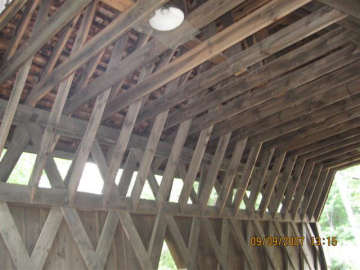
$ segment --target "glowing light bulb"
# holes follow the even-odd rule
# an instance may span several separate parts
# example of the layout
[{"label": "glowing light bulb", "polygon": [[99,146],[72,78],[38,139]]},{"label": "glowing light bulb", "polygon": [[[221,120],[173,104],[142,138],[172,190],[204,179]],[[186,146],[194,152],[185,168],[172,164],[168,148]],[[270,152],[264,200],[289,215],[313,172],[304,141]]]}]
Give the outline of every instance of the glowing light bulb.
[{"label": "glowing light bulb", "polygon": [[175,29],[181,25],[184,20],[184,12],[180,9],[179,8],[170,6],[171,7],[163,7],[155,11],[155,15],[149,20],[149,23],[153,29],[160,31],[169,31]]}]

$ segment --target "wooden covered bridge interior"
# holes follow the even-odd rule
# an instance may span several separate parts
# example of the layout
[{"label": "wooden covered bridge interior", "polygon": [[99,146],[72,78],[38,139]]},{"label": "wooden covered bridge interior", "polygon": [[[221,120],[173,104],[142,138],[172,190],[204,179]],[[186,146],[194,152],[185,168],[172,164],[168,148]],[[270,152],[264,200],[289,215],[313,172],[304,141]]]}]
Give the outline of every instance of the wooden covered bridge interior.
[{"label": "wooden covered bridge interior", "polygon": [[[163,244],[166,241],[178,269],[327,269],[323,248],[312,244],[311,237],[320,235],[317,225],[336,171],[360,162],[360,27],[360,2],[356,0],[188,0],[172,2],[181,6],[185,14],[185,22],[175,30],[164,32],[153,30],[147,22],[155,11],[172,0],[12,0],[0,16],[0,151],[3,155],[0,164],[0,269],[157,269]],[[78,186],[87,161],[98,165],[104,185],[101,194],[78,192]],[[6,183],[23,152],[37,154],[27,185]],[[303,245],[288,247],[263,245],[251,248],[250,236],[305,237]],[[64,178],[53,158],[71,159],[71,167]],[[169,200],[175,178],[184,181],[179,198],[175,201]],[[153,201],[141,198],[145,183],[149,184],[154,195]],[[52,188],[39,188],[39,180],[45,172]],[[115,181],[120,168],[122,172],[119,182]],[[134,174],[134,185],[129,185]]]}]

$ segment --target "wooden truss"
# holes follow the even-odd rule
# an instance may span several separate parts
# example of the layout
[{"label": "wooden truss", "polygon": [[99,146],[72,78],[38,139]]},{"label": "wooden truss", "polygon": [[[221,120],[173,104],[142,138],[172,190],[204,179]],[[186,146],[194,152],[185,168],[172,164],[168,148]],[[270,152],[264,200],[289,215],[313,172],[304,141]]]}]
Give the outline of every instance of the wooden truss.
[{"label": "wooden truss", "polygon": [[[359,163],[360,99],[359,77],[360,7],[358,1],[306,0],[231,0],[183,1],[187,20],[178,29],[167,33],[159,33],[149,28],[147,21],[154,11],[169,1],[163,0],[79,0],[75,1],[13,0],[0,15],[0,94],[0,153],[7,150],[0,162],[0,219],[0,234],[11,258],[11,264],[17,269],[42,269],[55,258],[52,250],[65,248],[59,237],[71,237],[87,269],[157,269],[162,247],[166,241],[179,268],[204,269],[213,262],[220,269],[264,269],[265,265],[273,269],[325,269],[326,265],[322,249],[310,245],[292,249],[263,247],[254,251],[248,248],[249,235],[305,236],[309,239],[319,233],[316,227],[337,170]],[[90,160],[98,166],[104,185],[101,195],[78,192],[78,188],[85,166]],[[6,183],[23,152],[36,153],[36,158],[27,187]],[[22,220],[39,229],[38,238],[26,239],[11,211],[17,207],[42,213],[41,220]],[[67,176],[62,177],[55,161],[56,157],[72,160]],[[180,179],[183,185],[176,203],[170,200],[174,179]],[[117,260],[121,240],[125,249],[131,245],[131,252],[120,258],[129,259],[129,266]],[[141,198],[146,182],[150,185],[154,199],[146,200]],[[51,189],[39,188],[39,182],[44,171],[50,181]],[[83,221],[89,210],[96,217],[92,220]],[[95,236],[87,231],[97,225]],[[119,183],[115,181],[120,168],[122,172]],[[229,260],[235,253],[238,259]],[[130,181],[135,172],[134,185]]]},{"label": "wooden truss", "polygon": [[[178,268],[195,269],[202,269],[218,267],[225,269],[235,269],[239,267],[250,269],[264,269],[266,262],[260,257],[265,256],[271,268],[276,269],[288,268],[297,269],[302,265],[311,269],[319,269],[326,266],[321,249],[309,249],[309,243],[305,243],[302,247],[257,247],[253,250],[249,249],[251,235],[255,233],[261,237],[265,237],[265,231],[279,238],[285,235],[302,235],[306,237],[314,236],[317,232],[315,225],[306,223],[251,222],[240,222],[232,219],[214,220],[203,218],[176,218],[160,213],[155,216],[146,216],[130,215],[127,211],[113,210],[106,212],[81,212],[73,208],[64,207],[42,208],[21,207],[0,203],[0,217],[2,221],[0,228],[0,246],[2,250],[1,257],[2,264],[5,269],[12,265],[17,269],[51,269],[55,267],[75,267],[79,269],[157,269],[159,262],[163,245],[165,240],[170,249]],[[239,258],[234,260],[228,260],[233,256]]]}]

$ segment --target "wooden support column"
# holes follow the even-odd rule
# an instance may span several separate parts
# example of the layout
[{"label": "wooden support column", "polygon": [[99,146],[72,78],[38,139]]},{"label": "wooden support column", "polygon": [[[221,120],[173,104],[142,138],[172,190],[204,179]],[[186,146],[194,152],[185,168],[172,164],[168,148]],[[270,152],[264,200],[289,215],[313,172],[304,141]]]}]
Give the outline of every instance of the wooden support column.
[{"label": "wooden support column", "polygon": [[272,199],[270,202],[270,207],[269,205],[270,211],[271,213],[275,214],[279,208],[280,204],[284,197],[285,192],[291,180],[292,176],[291,174],[293,170],[296,163],[297,157],[292,156],[294,157],[288,157],[286,161],[284,172],[282,176],[281,175],[282,181],[279,183],[277,192],[273,194]]},{"label": "wooden support column", "polygon": [[314,218],[318,221],[325,205],[329,193],[336,174],[336,170],[331,170],[328,175],[325,183],[324,184],[321,194],[319,196],[319,200],[316,206],[316,208],[314,212]]},{"label": "wooden support column", "polygon": [[10,144],[9,143],[9,148],[12,151],[8,150],[2,159],[0,163],[0,178],[2,182],[6,182],[11,174],[11,173],[15,167],[21,155],[30,141],[30,137],[27,130],[25,128],[21,128],[23,132],[19,132],[15,133]]},{"label": "wooden support column", "polygon": [[[33,191],[31,195],[31,199],[35,195],[36,189],[40,180],[41,175],[49,157],[53,152],[55,148],[57,142],[60,136],[56,134],[55,129],[58,125],[60,121],[64,106],[70,90],[75,74],[73,74],[64,81],[60,83],[58,91],[53,105],[51,111],[50,115],[47,121],[47,125],[42,136],[40,147],[31,175],[29,183],[30,186],[33,187]],[[95,2],[87,8],[86,12],[83,17],[79,31],[77,35],[72,49],[71,54],[76,53],[76,51],[80,49],[86,41],[95,12],[97,6],[97,2]]]},{"label": "wooden support column", "polygon": [[[16,76],[15,82],[9,98],[7,106],[1,122],[0,131],[0,154],[1,154],[5,145],[15,114],[18,105],[32,64],[32,56],[23,64]],[[12,41],[11,48],[7,51],[6,58],[11,58],[15,53],[22,38],[24,33],[27,28],[33,14],[40,0],[36,0],[28,3],[29,6],[26,10],[26,12],[17,32]],[[32,33],[33,37],[39,35],[39,31],[47,20],[49,6],[46,1],[41,1],[40,7]],[[9,67],[5,67],[6,70]]]},{"label": "wooden support column", "polygon": [[[313,172],[313,173],[306,189],[302,200],[300,208],[301,210],[301,217],[304,218],[307,212],[311,201],[314,194],[315,188],[317,184],[320,179],[320,176],[322,172],[325,169],[321,164],[316,167],[316,168]],[[318,196],[318,194],[315,194],[315,196]]]},{"label": "wooden support column", "polygon": [[[69,183],[69,191],[70,201],[73,201],[85,164],[87,160],[100,125],[104,110],[111,92],[113,88],[109,88],[109,89],[97,97],[87,128],[84,134],[82,139],[74,161],[73,162],[66,178],[66,183]],[[122,40],[118,40],[115,45],[111,60],[108,66],[108,70],[113,69],[117,64],[116,60],[123,51],[124,44]],[[108,185],[108,180],[106,180],[105,184]]]},{"label": "wooden support column", "polygon": [[235,178],[240,165],[242,156],[244,152],[247,143],[247,139],[245,139],[241,141],[238,141],[233,152],[233,154],[228,168],[224,177],[220,192],[216,202],[216,205],[219,209],[219,213],[222,214],[226,206],[226,204],[228,200],[229,197],[231,201],[231,191],[233,187],[234,180]]},{"label": "wooden support column", "polygon": [[280,171],[281,169],[286,156],[286,153],[281,153],[277,158],[273,166],[271,174],[271,177],[269,177],[265,190],[264,195],[261,201],[259,208],[261,215],[263,215],[267,209],[269,205],[271,197],[274,191],[274,189],[279,179]]},{"label": "wooden support column", "polygon": [[184,185],[181,192],[179,199],[179,202],[180,208],[184,208],[187,203],[188,200],[196,177],[199,171],[200,165],[203,159],[204,154],[212,131],[212,127],[209,127],[209,128],[202,131],[198,139],[197,144],[190,163],[188,169],[187,173],[184,180]]},{"label": "wooden support column", "polygon": [[[50,183],[53,188],[65,188],[65,185],[59,171],[55,161],[53,157],[53,155],[49,155],[49,156],[45,165],[45,170],[48,177]],[[35,146],[38,152],[39,150],[40,152],[41,142],[41,137],[43,133],[43,131],[40,127],[35,124],[31,123],[27,124],[26,123],[27,130],[30,136],[32,142]]]},{"label": "wooden support column", "polygon": [[313,216],[321,196],[320,195],[325,185],[327,177],[328,177],[329,173],[333,173],[333,171],[331,171],[328,169],[323,169],[319,177],[319,179],[314,189],[314,196],[312,197],[307,210],[307,214],[309,218],[312,218]]},{"label": "wooden support column", "polygon": [[[114,148],[111,149],[109,159],[108,157],[109,171],[107,177],[106,184],[103,189],[104,199],[104,204],[107,204],[110,198],[111,193],[115,186],[115,179],[121,163],[124,157],[125,152],[128,146],[137,117],[138,114],[143,103],[143,100],[139,100],[129,106],[124,122]],[[153,67],[146,67],[141,70],[140,75],[138,80],[140,81],[144,79],[146,75],[151,72]],[[149,36],[144,36],[139,42],[138,47],[143,47],[148,41]],[[125,44],[126,43],[122,42],[122,48],[125,49]],[[115,66],[115,65],[107,71],[110,72]],[[115,86],[112,91],[114,94]],[[118,51],[121,53],[121,50]]]},{"label": "wooden support column", "polygon": [[69,199],[72,203],[74,201],[77,189],[86,163],[92,147],[93,143],[95,139],[96,133],[101,122],[102,115],[104,111],[108,97],[109,97],[111,89],[110,89],[106,92],[105,92],[97,98],[89,122],[89,124],[86,130],[77,152],[76,156],[66,177],[65,182],[68,186],[69,192]]},{"label": "wooden support column", "polygon": [[301,201],[303,197],[307,186],[311,178],[312,174],[313,171],[318,169],[318,166],[317,166],[312,162],[307,161],[307,165],[305,167],[301,180],[298,184],[296,190],[294,199],[291,206],[291,211],[294,216],[296,215],[298,210],[300,206]]},{"label": "wooden support column", "polygon": [[213,187],[214,187],[223,160],[225,155],[225,152],[227,148],[229,141],[230,141],[231,133],[228,134],[220,138],[218,144],[217,148],[212,160],[208,174],[208,177],[204,179],[205,181],[200,192],[199,200],[200,204],[200,207],[204,209],[207,205]]},{"label": "wooden support column", "polygon": [[174,141],[163,176],[157,196],[157,200],[161,205],[163,201],[168,200],[170,195],[172,184],[175,174],[176,169],[179,165],[179,159],[184,146],[191,123],[191,119],[182,123],[178,128],[177,134]]},{"label": "wooden support column", "polygon": [[[104,203],[106,204],[109,200],[111,189],[113,189],[116,174],[119,168],[125,152],[127,148],[138,115],[141,107],[145,99],[141,99],[130,105],[124,122],[119,136],[114,149],[112,150],[111,155],[109,162],[109,169],[110,169],[108,182],[110,183],[104,190]],[[167,112],[163,112],[165,113],[155,121],[152,130],[151,134],[157,133],[158,138],[154,137],[157,142],[153,142],[154,152],[150,155],[155,155],[157,147],[162,131],[161,125],[164,125],[167,117]],[[139,77],[138,82],[142,81],[153,72],[155,66],[151,65],[142,69]],[[168,57],[165,57],[160,64],[160,66],[166,65],[170,62],[172,57],[175,50],[172,50]],[[145,47],[147,43],[150,36],[147,36],[140,42],[139,46],[140,48]],[[146,147],[148,147],[150,142],[150,137],[148,141]],[[153,158],[151,158],[149,165],[150,166]],[[164,124],[161,123],[163,120]],[[141,190],[139,195],[141,195]],[[149,155],[149,152],[146,153]],[[159,129],[161,130],[154,130]]]},{"label": "wooden support column", "polygon": [[234,199],[233,207],[234,215],[237,215],[239,210],[240,205],[243,199],[251,177],[255,167],[262,145],[261,143],[257,145],[252,147],[251,148],[245,168],[243,173],[241,177],[240,183],[236,186],[236,193]]},{"label": "wooden support column", "polygon": [[293,198],[294,195],[299,182],[301,181],[302,174],[305,168],[306,160],[301,159],[297,159],[297,162],[294,169],[294,179],[290,178],[289,184],[287,190],[286,188],[285,197],[282,201],[282,205],[281,212],[283,215],[287,215],[286,214],[290,208]]},{"label": "wooden support column", "polygon": [[165,112],[157,116],[153,125],[148,141],[139,169],[131,195],[133,206],[136,209],[138,205],[142,191],[152,163],[163,129],[167,118],[168,112]]},{"label": "wooden support column", "polygon": [[118,188],[120,200],[126,197],[130,184],[133,174],[135,170],[134,165],[137,161],[136,156],[134,152],[135,151],[132,147],[129,151],[123,170],[119,183]]},{"label": "wooden support column", "polygon": [[156,217],[152,232],[148,250],[148,252],[152,261],[154,269],[158,269],[161,254],[166,232],[167,226],[166,220],[162,212],[160,211]]},{"label": "wooden support column", "polygon": [[251,192],[249,197],[249,201],[247,205],[247,211],[249,211],[249,213],[254,213],[255,209],[255,204],[259,195],[260,194],[263,187],[265,181],[269,172],[269,166],[276,148],[272,148],[264,153],[265,157],[263,161],[262,167],[260,172],[258,181],[254,182],[253,189],[251,189]]}]

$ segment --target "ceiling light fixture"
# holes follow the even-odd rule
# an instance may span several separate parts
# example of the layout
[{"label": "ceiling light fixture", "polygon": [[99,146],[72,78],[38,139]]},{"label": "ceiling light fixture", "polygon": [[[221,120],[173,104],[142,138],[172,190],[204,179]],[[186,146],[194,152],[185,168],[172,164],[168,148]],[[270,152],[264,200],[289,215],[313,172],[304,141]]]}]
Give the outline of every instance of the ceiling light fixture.
[{"label": "ceiling light fixture", "polygon": [[154,16],[150,18],[149,23],[153,29],[160,31],[170,31],[175,29],[181,25],[183,23],[184,19],[184,12],[179,8],[175,6],[169,5],[171,6],[165,6],[155,11],[155,12]]}]

